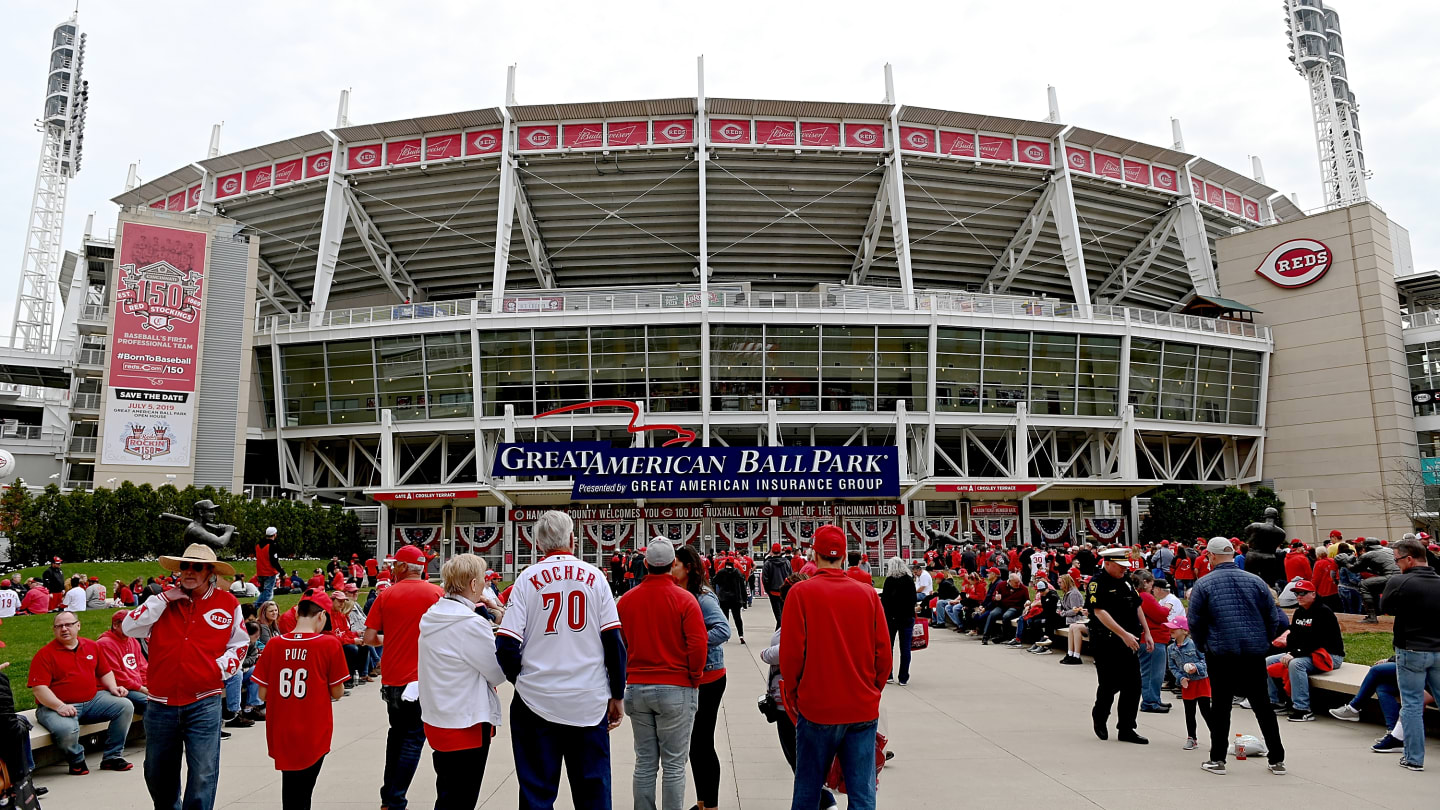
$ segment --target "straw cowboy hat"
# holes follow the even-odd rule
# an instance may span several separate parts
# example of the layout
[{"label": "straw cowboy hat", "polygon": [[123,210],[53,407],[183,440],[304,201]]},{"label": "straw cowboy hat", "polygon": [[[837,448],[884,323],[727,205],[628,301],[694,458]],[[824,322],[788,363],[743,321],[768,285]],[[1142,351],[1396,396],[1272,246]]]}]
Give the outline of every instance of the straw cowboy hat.
[{"label": "straw cowboy hat", "polygon": [[159,557],[159,562],[162,567],[173,572],[178,572],[182,562],[199,563],[211,565],[217,575],[225,577],[234,577],[235,569],[228,563],[218,560],[213,549],[206,545],[199,543],[194,543],[189,545],[183,554],[178,557],[163,555]]}]

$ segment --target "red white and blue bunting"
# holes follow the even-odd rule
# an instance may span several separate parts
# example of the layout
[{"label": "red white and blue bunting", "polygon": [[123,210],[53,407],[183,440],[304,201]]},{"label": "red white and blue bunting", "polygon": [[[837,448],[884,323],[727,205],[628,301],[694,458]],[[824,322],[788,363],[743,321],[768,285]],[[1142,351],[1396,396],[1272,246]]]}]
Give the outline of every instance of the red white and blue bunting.
[{"label": "red white and blue bunting", "polygon": [[635,521],[606,521],[602,522],[586,521],[582,526],[583,534],[586,540],[604,550],[609,551],[619,546],[630,544],[635,535]]},{"label": "red white and blue bunting", "polygon": [[1032,523],[1032,530],[1047,542],[1057,542],[1069,539],[1071,531],[1071,518],[1033,518]]},{"label": "red white and blue bunting", "polygon": [[532,549],[535,549],[534,527],[534,523],[515,522],[515,531],[517,539]]},{"label": "red white and blue bunting", "polygon": [[1107,543],[1115,540],[1124,532],[1125,520],[1122,516],[1117,518],[1085,518],[1086,530],[1093,539]]},{"label": "red white and blue bunting", "polygon": [[898,518],[852,518],[846,520],[847,537],[860,544],[861,552],[878,554],[886,558],[899,555]]},{"label": "red white and blue bunting", "polygon": [[677,546],[688,544],[694,544],[699,540],[701,532],[701,521],[695,520],[659,521],[647,521],[646,525],[650,537],[666,537]]},{"label": "red white and blue bunting", "polygon": [[932,528],[960,540],[960,518],[955,517],[947,518],[932,518],[912,519],[910,523],[912,535],[912,547],[923,548],[928,547],[930,541],[927,531]]},{"label": "red white and blue bunting", "polygon": [[426,550],[432,555],[438,553],[444,525],[434,525],[402,526],[392,527],[397,546],[404,545],[413,545]]},{"label": "red white and blue bunting", "polygon": [[802,545],[809,545],[817,528],[830,522],[824,519],[791,519],[783,519],[780,523],[782,537],[785,544],[794,547],[798,547]]},{"label": "red white and blue bunting", "polygon": [[467,553],[484,554],[497,545],[503,537],[503,526],[499,524],[456,525],[457,553]]},{"label": "red white and blue bunting", "polygon": [[971,520],[972,530],[979,539],[988,544],[1005,543],[1015,536],[1017,530],[1018,520],[1014,518],[977,518]]},{"label": "red white and blue bunting", "polygon": [[752,544],[763,545],[768,533],[769,519],[757,519],[755,520],[721,520],[715,521],[715,530],[717,539],[738,549],[742,549]]}]

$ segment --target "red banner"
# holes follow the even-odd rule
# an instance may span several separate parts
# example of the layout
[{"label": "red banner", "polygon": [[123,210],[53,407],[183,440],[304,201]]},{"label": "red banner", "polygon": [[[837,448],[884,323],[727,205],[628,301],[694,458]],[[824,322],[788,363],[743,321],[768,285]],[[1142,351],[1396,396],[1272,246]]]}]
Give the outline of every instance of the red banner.
[{"label": "red banner", "polygon": [[244,175],[246,191],[254,191],[269,188],[272,184],[272,167],[268,166],[264,166],[258,168],[247,170]]},{"label": "red banner", "polygon": [[793,146],[797,144],[797,129],[795,121],[765,120],[755,121],[755,129],[757,141],[763,145]]},{"label": "red banner", "polygon": [[979,156],[984,159],[1002,161],[1010,161],[1014,159],[1014,144],[1013,139],[982,135],[978,137]]},{"label": "red banner", "polygon": [[386,146],[386,163],[393,165],[416,163],[420,162],[422,155],[422,142],[420,138],[415,138],[389,142]]},{"label": "red banner", "polygon": [[201,200],[202,186],[197,184],[188,189],[186,195],[186,208],[193,208],[198,206]]},{"label": "red banner", "polygon": [[558,147],[558,125],[540,125],[538,126],[520,126],[517,131],[519,151],[529,151],[550,150]]},{"label": "red banner", "polygon": [[648,126],[646,121],[625,121],[621,122],[609,122],[606,128],[606,143],[610,146],[626,146],[643,145],[648,143]]},{"label": "red banner", "polygon": [[883,148],[885,144],[884,124],[879,124],[846,123],[844,127],[844,143],[845,147],[868,148]]},{"label": "red banner", "polygon": [[301,180],[303,161],[299,158],[275,164],[273,179],[274,185],[280,186]]},{"label": "red banner", "polygon": [[1118,180],[1122,179],[1121,159],[1119,157],[1097,153],[1094,155],[1095,165],[1095,173],[1101,176]]},{"label": "red banner", "polygon": [[801,122],[799,126],[800,145],[808,147],[835,147],[840,145],[840,127],[839,123],[821,122]]},{"label": "red banner", "polygon": [[425,151],[426,159],[431,161],[458,158],[461,154],[461,135],[456,133],[441,135],[426,136]]},{"label": "red banner", "polygon": [[658,144],[669,144],[690,143],[694,142],[694,121],[690,119],[676,119],[672,120],[658,120],[654,122],[654,142]]},{"label": "red banner", "polygon": [[1143,185],[1150,185],[1151,181],[1150,165],[1133,161],[1127,159],[1122,162],[1123,173],[1125,181],[1132,183]]},{"label": "red banner", "polygon": [[1018,144],[1019,160],[1023,163],[1042,165],[1051,165],[1051,144],[1047,142],[1020,140]]},{"label": "red banner", "polygon": [[329,151],[305,157],[305,177],[309,178],[327,175],[331,169],[332,154]]},{"label": "red banner", "polygon": [[1167,191],[1175,192],[1178,191],[1178,177],[1176,172],[1172,170],[1159,167],[1154,167],[1152,172],[1153,176],[1153,185],[1157,188]]},{"label": "red banner", "polygon": [[971,133],[957,132],[952,132],[941,130],[939,134],[939,150],[941,154],[969,157],[975,156],[976,152],[975,136]]},{"label": "red banner", "polygon": [[172,211],[182,211],[185,206],[186,193],[183,190],[170,195],[166,199],[165,206],[165,210]]},{"label": "red banner", "polygon": [[382,164],[381,144],[370,144],[361,146],[349,146],[347,167],[350,171],[377,168]]},{"label": "red banner", "polygon": [[598,148],[604,146],[604,124],[599,122],[587,122],[585,123],[566,123],[562,129],[562,145],[568,148]]},{"label": "red banner", "polygon": [[1242,200],[1244,218],[1259,222],[1258,203],[1247,198]]},{"label": "red banner", "polygon": [[1202,201],[1206,199],[1204,183],[1200,179],[1192,177],[1192,192],[1194,197]]},{"label": "red banner", "polygon": [[1225,190],[1224,195],[1224,207],[1229,212],[1238,215],[1242,214],[1242,208],[1240,196]]},{"label": "red banner", "polygon": [[712,143],[723,144],[747,144],[751,142],[750,121],[743,119],[720,119],[712,118],[709,122],[709,135]]},{"label": "red banner", "polygon": [[1091,173],[1094,171],[1093,166],[1093,157],[1091,152],[1087,150],[1066,146],[1066,159],[1071,170]]},{"label": "red banner", "polygon": [[1208,203],[1218,208],[1224,208],[1224,191],[1219,187],[1207,183],[1205,186],[1205,198]]},{"label": "red banner", "polygon": [[908,150],[933,153],[937,151],[937,143],[934,130],[924,128],[900,126],[900,140],[903,148]]},{"label": "red banner", "polygon": [[465,133],[464,142],[465,155],[479,155],[497,152],[502,148],[502,129],[497,129],[473,130]]},{"label": "red banner", "polygon": [[166,200],[162,198],[151,203],[147,206],[152,209],[158,209],[162,210],[165,208]]},{"label": "red banner", "polygon": [[111,387],[188,392],[195,391],[206,233],[133,223],[124,223],[117,266],[118,280],[111,344],[111,362],[108,383]]},{"label": "red banner", "polygon": [[217,177],[216,184],[216,191],[215,195],[216,199],[222,199],[234,196],[241,192],[242,185],[242,175],[238,173]]}]

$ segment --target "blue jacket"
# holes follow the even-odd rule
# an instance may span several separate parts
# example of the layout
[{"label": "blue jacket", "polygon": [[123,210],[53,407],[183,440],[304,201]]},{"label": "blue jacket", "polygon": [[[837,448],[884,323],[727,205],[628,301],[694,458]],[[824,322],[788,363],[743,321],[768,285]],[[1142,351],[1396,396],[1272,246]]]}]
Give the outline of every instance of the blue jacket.
[{"label": "blue jacket", "polygon": [[698,599],[707,633],[707,657],[704,671],[710,671],[724,668],[724,644],[731,636],[731,627],[720,606],[718,599],[712,591],[706,589],[701,592]]},{"label": "blue jacket", "polygon": [[[1204,659],[1192,638],[1187,638],[1183,644],[1173,642],[1168,646],[1167,657],[1167,665],[1176,682],[1183,678],[1187,678],[1192,681],[1196,681],[1208,678],[1208,670]],[[1183,668],[1185,664],[1195,664],[1197,669],[1194,674],[1185,673]]]},{"label": "blue jacket", "polygon": [[1222,563],[1196,582],[1189,596],[1188,619],[1193,639],[1198,648],[1208,655],[1264,655],[1272,652],[1271,642],[1290,626],[1288,619],[1278,606],[1270,590],[1258,576],[1243,571],[1233,563]]}]

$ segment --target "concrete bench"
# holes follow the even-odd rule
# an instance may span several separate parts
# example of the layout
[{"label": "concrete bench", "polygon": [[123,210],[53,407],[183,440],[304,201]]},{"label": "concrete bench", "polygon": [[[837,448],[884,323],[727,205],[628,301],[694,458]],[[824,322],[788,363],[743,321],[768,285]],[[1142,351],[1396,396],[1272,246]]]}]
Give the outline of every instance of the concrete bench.
[{"label": "concrete bench", "polygon": [[1369,666],[1345,662],[1339,667],[1329,672],[1321,673],[1313,673],[1308,677],[1312,688],[1353,696],[1357,694],[1364,679],[1370,670]]},{"label": "concrete bench", "polygon": [[[52,737],[49,731],[38,722],[35,708],[18,713],[27,718],[33,727],[29,735],[32,750],[38,751],[50,747],[53,743]],[[80,734],[82,738],[92,734],[103,733],[107,731],[109,723],[102,723],[88,724],[80,726]]]}]

